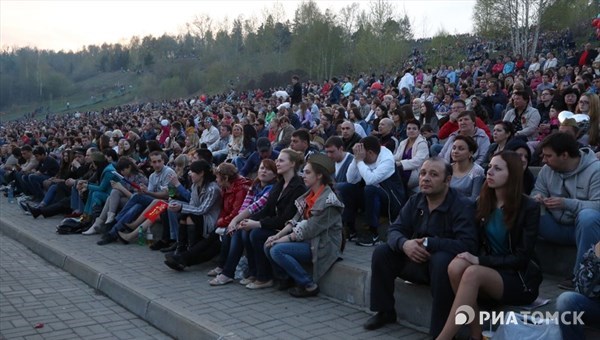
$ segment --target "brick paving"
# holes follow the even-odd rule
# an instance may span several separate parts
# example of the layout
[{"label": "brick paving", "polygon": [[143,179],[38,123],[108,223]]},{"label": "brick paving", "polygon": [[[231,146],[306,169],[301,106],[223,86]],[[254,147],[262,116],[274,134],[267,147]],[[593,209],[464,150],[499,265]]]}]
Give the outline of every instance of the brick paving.
[{"label": "brick paving", "polygon": [[[24,215],[16,205],[7,204],[3,197],[0,201],[0,214],[1,228],[18,228],[20,232],[48,246],[59,250],[69,257],[88,264],[96,271],[106,276],[130,283],[130,287],[149,294],[152,301],[165,301],[198,317],[203,321],[228,331],[227,336],[251,339],[258,338],[313,339],[362,339],[366,338],[383,339],[426,339],[428,335],[397,323],[377,331],[367,332],[361,326],[370,315],[364,309],[323,296],[307,299],[294,299],[286,293],[270,289],[251,291],[236,283],[218,287],[209,287],[206,274],[215,263],[208,263],[187,268],[185,272],[176,272],[163,265],[163,254],[135,245],[112,244],[105,246],[96,246],[99,236],[61,235],[55,234],[55,227],[61,218],[37,219]],[[370,265],[370,254],[373,248],[363,248],[351,244],[347,247],[344,262],[360,268],[368,269]],[[89,335],[99,335],[84,323]],[[45,283],[38,283],[38,289],[45,289]],[[37,321],[28,320],[28,327]],[[123,324],[123,329],[129,329]]]},{"label": "brick paving", "polygon": [[[125,309],[105,296],[98,294],[90,287],[68,273],[50,264],[16,241],[0,233],[0,338],[13,339],[85,339],[106,338],[129,339],[171,339],[167,335]],[[42,328],[34,328],[38,324],[43,324]]]}]

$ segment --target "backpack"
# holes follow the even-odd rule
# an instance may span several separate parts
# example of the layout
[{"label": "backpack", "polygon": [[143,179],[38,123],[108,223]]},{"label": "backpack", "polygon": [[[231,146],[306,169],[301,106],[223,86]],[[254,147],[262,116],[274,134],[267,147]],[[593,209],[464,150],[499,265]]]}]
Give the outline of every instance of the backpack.
[{"label": "backpack", "polygon": [[83,232],[84,228],[84,226],[80,219],[76,218],[65,218],[60,222],[56,228],[56,232],[59,234],[78,234]]}]

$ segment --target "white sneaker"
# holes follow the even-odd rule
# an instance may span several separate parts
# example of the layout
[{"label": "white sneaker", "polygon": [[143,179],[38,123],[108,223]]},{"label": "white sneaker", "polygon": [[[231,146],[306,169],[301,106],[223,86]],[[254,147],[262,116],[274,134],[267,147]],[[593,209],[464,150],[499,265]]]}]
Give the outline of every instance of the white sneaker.
[{"label": "white sneaker", "polygon": [[90,235],[99,234],[99,232],[96,228],[95,226],[91,226],[89,229],[83,232],[82,231],[82,235]]}]

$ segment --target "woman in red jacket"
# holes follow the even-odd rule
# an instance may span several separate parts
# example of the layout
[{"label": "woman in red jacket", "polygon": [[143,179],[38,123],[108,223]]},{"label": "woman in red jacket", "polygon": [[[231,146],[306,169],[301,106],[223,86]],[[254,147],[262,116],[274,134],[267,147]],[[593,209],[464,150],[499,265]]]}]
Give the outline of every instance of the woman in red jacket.
[{"label": "woman in red jacket", "polygon": [[215,171],[217,184],[218,184],[222,191],[223,201],[222,209],[218,218],[216,228],[217,226],[217,233],[221,227],[223,232],[227,228],[232,219],[237,215],[251,184],[250,180],[238,174],[237,168],[232,163],[221,163]]}]

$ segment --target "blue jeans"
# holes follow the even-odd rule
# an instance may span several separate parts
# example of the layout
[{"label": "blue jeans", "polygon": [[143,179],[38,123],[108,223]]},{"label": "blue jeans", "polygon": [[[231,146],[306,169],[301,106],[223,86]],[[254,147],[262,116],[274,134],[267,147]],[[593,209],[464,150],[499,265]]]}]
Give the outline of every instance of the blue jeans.
[{"label": "blue jeans", "polygon": [[376,233],[379,226],[379,219],[381,212],[381,208],[389,208],[389,201],[386,193],[383,189],[378,186],[372,185],[367,185],[364,189],[364,199],[365,215],[365,219],[372,232]]},{"label": "blue jeans", "polygon": [[126,223],[133,221],[145,208],[151,204],[154,199],[150,195],[137,194],[133,194],[127,202],[123,208],[115,218],[116,222],[109,232],[110,236],[116,237],[118,232],[124,228]]},{"label": "blue jeans", "polygon": [[259,228],[257,229],[253,229],[249,232],[249,236],[245,245],[247,252],[249,263],[252,256],[256,266],[256,279],[259,281],[264,282],[272,279],[272,273],[270,261],[266,256],[264,249],[264,243],[269,236],[276,234],[276,230]]},{"label": "blue jeans", "polygon": [[50,204],[53,200],[56,195],[56,193],[58,186],[57,184],[52,184],[48,189],[42,201],[42,203],[46,206]]},{"label": "blue jeans", "polygon": [[492,121],[494,121],[501,120],[503,115],[502,114],[505,108],[506,107],[502,104],[501,104],[498,103],[493,105],[493,112]]},{"label": "blue jeans", "polygon": [[83,212],[84,204],[79,194],[79,192],[76,188],[76,184],[71,187],[70,206],[70,207],[73,211],[77,211],[81,213]]},{"label": "blue jeans", "polygon": [[285,242],[283,243],[278,243],[270,248],[265,248],[265,253],[273,265],[273,269],[276,278],[283,279],[288,276],[294,279],[295,283],[301,287],[307,287],[313,283],[312,277],[308,274],[301,264],[312,264],[312,255],[310,242]]},{"label": "blue jeans", "polygon": [[26,186],[26,190],[30,192],[34,197],[34,199],[38,200],[42,200],[44,196],[43,183],[45,180],[50,178],[50,176],[42,174],[29,174],[24,181]]},{"label": "blue jeans", "polygon": [[[590,299],[581,294],[572,291],[562,293],[557,300],[557,311],[560,313],[568,311],[569,312],[584,312],[581,318],[585,325],[589,326],[595,324],[596,326],[600,325],[600,301]],[[560,327],[563,339],[584,339],[584,325],[566,325],[561,322]],[[569,318],[568,316],[565,321],[569,323],[573,323],[572,314]]]},{"label": "blue jeans", "polygon": [[551,242],[563,245],[576,245],[577,249],[576,262],[575,261],[574,271],[578,268],[585,252],[593,245],[600,241],[600,212],[593,209],[583,209],[578,214],[574,225],[565,225],[558,223],[548,212],[540,217],[539,234],[541,238]]},{"label": "blue jeans", "polygon": [[[231,236],[225,235],[222,240],[222,248],[221,253],[224,257],[219,265],[223,267],[223,274],[230,278],[234,277],[236,268],[243,254],[244,246],[248,241],[250,232],[243,230],[236,230]],[[248,253],[247,260],[248,258],[249,276],[256,276],[256,267],[254,257],[249,255]]]},{"label": "blue jeans", "polygon": [[363,191],[359,184],[355,184],[344,182],[334,183],[334,189],[343,203],[344,203],[344,207],[342,215],[342,221],[344,225],[348,228],[350,232],[355,232],[356,213],[361,205],[362,201]]},{"label": "blue jeans", "polygon": [[443,149],[443,145],[438,143],[434,144],[432,144],[430,148],[430,154],[432,157],[437,156],[438,156],[442,149]]}]

